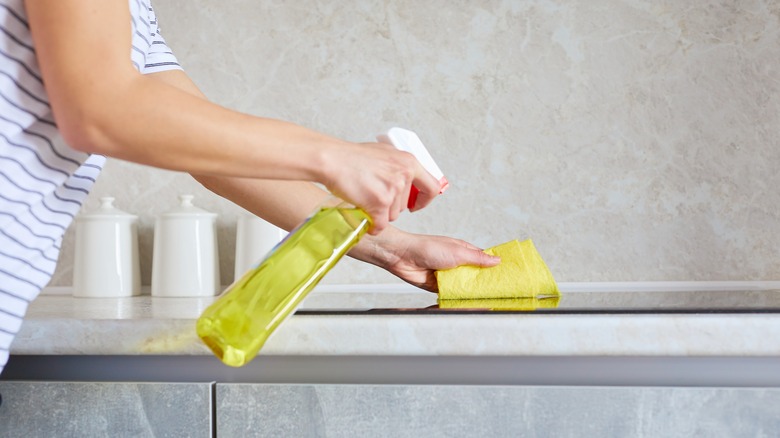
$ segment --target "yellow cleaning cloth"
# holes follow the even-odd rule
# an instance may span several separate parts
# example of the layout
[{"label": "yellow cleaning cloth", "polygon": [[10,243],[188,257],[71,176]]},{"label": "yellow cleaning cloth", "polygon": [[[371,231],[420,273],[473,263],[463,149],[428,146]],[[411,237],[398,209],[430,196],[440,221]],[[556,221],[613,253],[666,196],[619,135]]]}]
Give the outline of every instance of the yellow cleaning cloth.
[{"label": "yellow cleaning cloth", "polygon": [[478,299],[440,299],[438,304],[440,309],[481,309],[515,311],[530,311],[538,309],[552,308],[556,308],[560,301],[560,296],[551,296],[542,298],[534,297],[512,298]]},{"label": "yellow cleaning cloth", "polygon": [[484,250],[487,254],[501,256],[501,262],[498,266],[487,268],[471,266],[463,266],[435,272],[439,290],[439,300],[468,299],[518,298],[544,296],[560,296],[559,290],[552,275],[530,239],[520,242],[515,240]]}]

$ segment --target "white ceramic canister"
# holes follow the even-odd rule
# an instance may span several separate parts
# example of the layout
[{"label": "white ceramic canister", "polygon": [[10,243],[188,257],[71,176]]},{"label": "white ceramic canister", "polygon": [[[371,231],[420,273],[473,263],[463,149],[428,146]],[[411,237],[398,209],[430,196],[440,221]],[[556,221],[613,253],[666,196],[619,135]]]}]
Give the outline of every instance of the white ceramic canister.
[{"label": "white ceramic canister", "polygon": [[216,229],[217,214],[206,211],[193,205],[193,195],[180,195],[180,206],[159,216],[156,221],[154,238],[151,295],[161,297],[203,297],[217,295],[220,286],[219,263]]},{"label": "white ceramic canister", "polygon": [[288,233],[284,230],[270,223],[259,217],[249,214],[241,214],[238,218],[237,222],[235,263],[234,272],[234,279],[238,279],[246,272],[253,267],[267,255]]},{"label": "white ceramic canister", "polygon": [[73,295],[77,297],[128,297],[140,294],[140,274],[137,229],[137,217],[120,210],[113,206],[114,197],[101,197],[100,206],[95,212],[80,215],[76,218],[75,255],[73,273]]}]

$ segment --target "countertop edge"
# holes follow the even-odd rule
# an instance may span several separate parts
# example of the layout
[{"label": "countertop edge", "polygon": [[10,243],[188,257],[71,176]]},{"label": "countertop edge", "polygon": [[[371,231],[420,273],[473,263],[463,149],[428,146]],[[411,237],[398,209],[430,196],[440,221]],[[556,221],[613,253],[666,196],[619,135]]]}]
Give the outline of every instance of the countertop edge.
[{"label": "countertop edge", "polygon": [[[674,314],[608,315],[466,314],[462,315],[293,315],[269,340],[260,354],[273,356],[298,355],[331,356],[670,356],[780,356],[780,314]],[[26,320],[11,347],[11,354],[28,355],[211,355],[194,332],[195,319],[144,319],[134,320],[47,318],[34,318]]]}]

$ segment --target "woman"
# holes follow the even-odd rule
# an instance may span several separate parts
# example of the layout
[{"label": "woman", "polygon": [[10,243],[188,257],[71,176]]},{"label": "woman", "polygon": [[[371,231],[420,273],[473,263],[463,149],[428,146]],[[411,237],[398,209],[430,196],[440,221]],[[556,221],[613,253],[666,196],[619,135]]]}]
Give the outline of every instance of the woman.
[{"label": "woman", "polygon": [[357,144],[333,138],[290,123],[238,113],[209,102],[180,67],[159,33],[154,11],[146,0],[114,0],[0,0],[0,257],[0,371],[7,360],[13,335],[17,333],[28,304],[39,294],[54,272],[62,236],[86,197],[107,156],[158,167],[189,172],[207,188],[288,231],[303,220],[327,195],[314,182],[369,212],[374,222],[369,234],[349,253],[352,257],[382,267],[407,282],[428,290],[437,290],[433,271],[467,264],[490,267],[499,261],[466,242],[445,237],[412,235],[388,225],[402,212],[412,183],[421,190],[413,210],[424,208],[438,194],[438,182],[410,155],[380,144]]}]

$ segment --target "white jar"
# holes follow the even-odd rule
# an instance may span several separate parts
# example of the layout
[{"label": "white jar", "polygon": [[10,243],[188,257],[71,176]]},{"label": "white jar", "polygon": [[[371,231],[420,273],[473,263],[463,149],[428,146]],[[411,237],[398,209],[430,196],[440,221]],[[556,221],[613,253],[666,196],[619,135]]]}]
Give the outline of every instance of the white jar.
[{"label": "white jar", "polygon": [[217,214],[200,209],[192,204],[193,195],[179,195],[180,205],[176,208],[159,216],[156,221],[154,238],[151,295],[162,297],[203,297],[216,295],[219,290],[219,262],[216,229]]},{"label": "white jar", "polygon": [[77,297],[128,297],[140,294],[140,272],[138,252],[137,217],[122,211],[113,206],[114,197],[103,197],[97,210],[91,213],[80,215],[76,218],[75,255],[73,273],[73,295]]},{"label": "white jar", "polygon": [[236,241],[236,248],[234,272],[234,280],[238,279],[247,271],[259,262],[287,235],[286,231],[256,216],[249,214],[241,214],[238,218],[237,222]]}]

